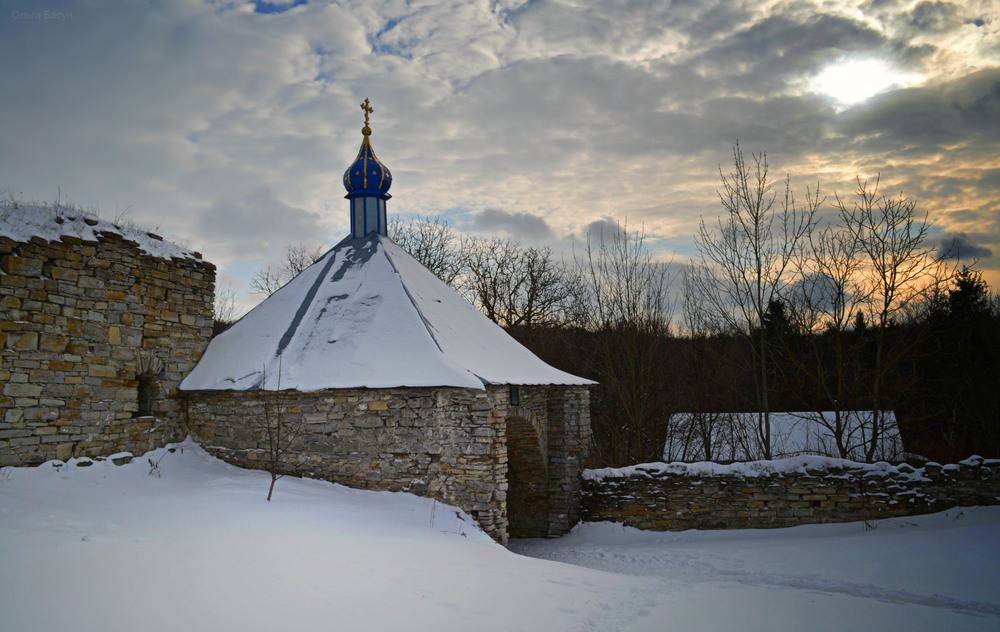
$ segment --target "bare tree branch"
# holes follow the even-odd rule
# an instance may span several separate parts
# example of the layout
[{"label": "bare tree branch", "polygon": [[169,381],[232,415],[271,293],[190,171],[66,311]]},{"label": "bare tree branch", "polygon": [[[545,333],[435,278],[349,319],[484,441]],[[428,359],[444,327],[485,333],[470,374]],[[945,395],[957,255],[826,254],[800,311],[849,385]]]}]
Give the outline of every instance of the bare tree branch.
[{"label": "bare tree branch", "polygon": [[797,206],[787,177],[780,201],[770,178],[766,153],[752,154],[749,163],[737,142],[733,149],[733,170],[727,175],[719,168],[721,188],[717,191],[724,212],[713,227],[701,221],[696,241],[700,256],[692,281],[704,298],[704,305],[731,331],[740,333],[748,343],[752,352],[758,409],[757,437],[764,458],[771,458],[769,375],[771,341],[764,326],[766,312],[772,303],[779,300],[786,288],[793,265],[816,222],[817,212],[822,202],[817,189],[815,194],[807,190],[805,206]]},{"label": "bare tree branch", "polygon": [[389,237],[440,279],[450,285],[454,285],[456,281],[465,271],[467,266],[464,242],[458,238],[446,221],[439,218],[424,218],[419,216],[403,222],[397,218],[389,223]]},{"label": "bare tree branch", "polygon": [[256,271],[250,281],[251,293],[269,296],[324,255],[325,249],[323,245],[311,248],[305,244],[300,243],[286,246],[282,260],[276,270],[269,266]]}]

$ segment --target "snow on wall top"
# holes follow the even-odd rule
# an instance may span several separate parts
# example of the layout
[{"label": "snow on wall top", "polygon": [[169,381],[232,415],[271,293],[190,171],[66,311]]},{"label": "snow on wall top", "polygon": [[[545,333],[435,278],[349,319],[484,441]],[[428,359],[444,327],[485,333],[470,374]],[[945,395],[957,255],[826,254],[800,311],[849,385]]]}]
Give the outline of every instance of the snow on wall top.
[{"label": "snow on wall top", "polygon": [[202,254],[181,247],[153,233],[128,225],[118,225],[98,218],[94,213],[74,208],[40,204],[8,203],[0,207],[0,236],[5,236],[19,242],[27,242],[35,236],[49,241],[57,241],[66,236],[75,237],[86,241],[97,242],[101,233],[116,234],[136,243],[139,249],[152,256],[164,259],[183,259],[202,260]]},{"label": "snow on wall top", "polygon": [[357,239],[348,237],[211,342],[201,360],[180,385],[181,390],[287,390],[312,391],[333,388],[376,388],[450,386],[482,389],[485,384],[563,384],[586,385],[592,382],[547,366],[389,239],[373,234]]},{"label": "snow on wall top", "polygon": [[679,463],[646,463],[620,468],[602,468],[583,471],[583,478],[594,481],[639,476],[653,478],[671,475],[701,477],[736,476],[742,478],[753,478],[777,475],[782,476],[789,474],[808,474],[851,470],[884,475],[892,474],[915,480],[925,480],[923,468],[914,468],[905,464],[897,466],[885,462],[865,463],[835,458],[812,455],[805,455],[791,458],[724,464],[709,462]]}]

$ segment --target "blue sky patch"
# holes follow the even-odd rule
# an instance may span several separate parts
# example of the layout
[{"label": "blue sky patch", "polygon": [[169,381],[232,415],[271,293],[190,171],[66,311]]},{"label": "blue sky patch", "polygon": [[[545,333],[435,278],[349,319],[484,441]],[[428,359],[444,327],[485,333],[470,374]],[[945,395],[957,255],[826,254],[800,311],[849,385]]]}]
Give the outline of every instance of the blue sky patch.
[{"label": "blue sky patch", "polygon": [[296,7],[307,4],[308,0],[292,0],[288,2],[269,2],[262,0],[258,0],[254,2],[254,12],[260,14],[277,14],[284,13]]}]

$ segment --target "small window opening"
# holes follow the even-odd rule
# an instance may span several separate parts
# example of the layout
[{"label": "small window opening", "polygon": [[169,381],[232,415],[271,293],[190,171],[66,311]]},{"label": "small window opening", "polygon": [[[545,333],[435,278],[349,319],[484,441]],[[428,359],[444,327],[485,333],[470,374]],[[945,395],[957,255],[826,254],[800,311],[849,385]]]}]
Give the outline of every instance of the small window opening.
[{"label": "small window opening", "polygon": [[518,386],[511,386],[509,390],[509,401],[512,406],[516,406],[520,405],[520,394]]},{"label": "small window opening", "polygon": [[153,416],[157,385],[155,376],[146,373],[138,376],[138,391],[137,395],[138,403],[138,408],[136,416]]}]

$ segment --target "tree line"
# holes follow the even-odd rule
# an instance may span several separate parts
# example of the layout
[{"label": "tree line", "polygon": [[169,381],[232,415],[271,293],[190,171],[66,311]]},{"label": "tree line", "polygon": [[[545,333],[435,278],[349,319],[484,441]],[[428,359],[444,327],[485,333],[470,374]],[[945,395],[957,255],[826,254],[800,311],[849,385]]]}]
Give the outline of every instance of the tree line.
[{"label": "tree line", "polygon": [[[680,271],[655,259],[642,232],[626,225],[588,236],[585,246],[566,261],[548,247],[526,246],[507,238],[462,236],[437,217],[390,222],[390,237],[547,363],[598,382],[591,395],[591,418],[595,441],[591,466],[619,466],[661,459],[666,442],[695,442],[707,458],[725,458],[716,444],[722,431],[738,433],[757,458],[773,457],[772,412],[803,411],[831,437],[841,455],[860,453],[874,461],[893,412],[908,452],[943,461],[973,454],[1000,455],[1000,303],[972,264],[957,268],[953,257],[940,257],[930,242],[928,217],[905,195],[885,195],[878,179],[859,179],[851,197],[822,198],[818,185],[797,198],[788,177],[774,181],[764,153],[745,155],[737,143],[731,169],[719,172],[720,216],[701,222],[696,239],[698,255]],[[323,253],[292,245],[280,269],[259,271],[252,286],[268,295]],[[722,429],[734,418],[726,412],[753,412],[749,427]],[[853,411],[867,411],[869,421],[860,429],[849,421]]]}]

